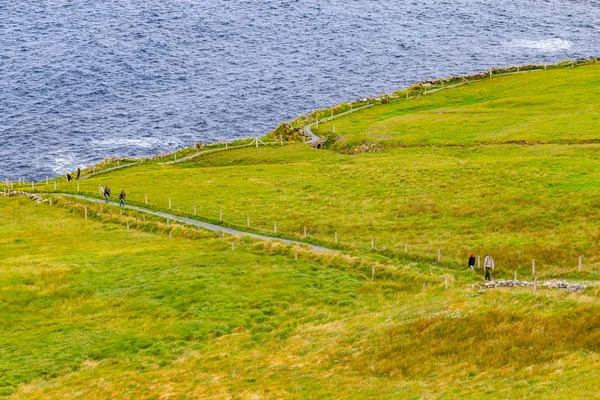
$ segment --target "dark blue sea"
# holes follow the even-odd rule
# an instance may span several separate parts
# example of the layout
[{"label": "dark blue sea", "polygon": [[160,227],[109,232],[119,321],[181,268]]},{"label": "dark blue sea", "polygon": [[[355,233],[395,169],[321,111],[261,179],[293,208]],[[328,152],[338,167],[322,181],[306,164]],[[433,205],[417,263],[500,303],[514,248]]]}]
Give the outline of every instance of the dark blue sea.
[{"label": "dark blue sea", "polygon": [[264,134],[281,123],[311,110],[359,98],[389,92],[424,79],[481,71],[488,68],[526,63],[545,63],[600,55],[600,1],[527,0],[507,1],[476,0],[430,1],[394,0],[296,0],[292,1],[224,0],[0,0],[0,179],[37,178],[54,175],[101,160],[106,156],[134,156],[155,154],[200,142],[204,143]]}]

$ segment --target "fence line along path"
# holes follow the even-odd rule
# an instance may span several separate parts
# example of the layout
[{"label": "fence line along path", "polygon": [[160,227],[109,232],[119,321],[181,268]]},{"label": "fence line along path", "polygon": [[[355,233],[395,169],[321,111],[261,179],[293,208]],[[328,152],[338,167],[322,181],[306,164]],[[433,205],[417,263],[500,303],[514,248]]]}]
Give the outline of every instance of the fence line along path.
[{"label": "fence line along path", "polygon": [[[203,228],[212,231],[221,232],[233,235],[244,235],[267,241],[280,241],[289,244],[305,245],[314,250],[324,252],[333,252],[334,250],[327,248],[300,241],[268,236],[243,231],[201,221],[171,214],[152,210],[146,208],[130,205],[125,205],[125,208],[153,215],[171,220],[181,222],[190,225]],[[56,193],[53,195],[76,198],[96,203],[105,203],[105,200],[81,195],[65,193]],[[118,206],[118,202],[109,202],[110,205]]]}]

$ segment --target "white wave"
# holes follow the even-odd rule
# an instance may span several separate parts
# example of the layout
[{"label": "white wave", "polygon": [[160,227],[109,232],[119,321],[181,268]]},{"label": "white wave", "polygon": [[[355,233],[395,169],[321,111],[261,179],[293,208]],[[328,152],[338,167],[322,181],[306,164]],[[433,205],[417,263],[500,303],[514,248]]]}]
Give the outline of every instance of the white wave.
[{"label": "white wave", "polygon": [[519,39],[508,42],[507,45],[510,47],[518,47],[538,50],[548,52],[553,52],[563,50],[567,50],[571,48],[572,42],[564,39],[556,38],[551,38],[549,39],[531,40],[523,39]]},{"label": "white wave", "polygon": [[91,144],[95,146],[106,147],[121,147],[123,146],[130,147],[147,148],[145,149],[151,148],[169,143],[169,141],[163,138],[107,138],[103,139],[93,139]]},{"label": "white wave", "polygon": [[54,172],[58,174],[62,174],[67,171],[72,170],[75,163],[75,157],[71,155],[59,155],[61,156],[56,156],[52,162],[51,168]]}]

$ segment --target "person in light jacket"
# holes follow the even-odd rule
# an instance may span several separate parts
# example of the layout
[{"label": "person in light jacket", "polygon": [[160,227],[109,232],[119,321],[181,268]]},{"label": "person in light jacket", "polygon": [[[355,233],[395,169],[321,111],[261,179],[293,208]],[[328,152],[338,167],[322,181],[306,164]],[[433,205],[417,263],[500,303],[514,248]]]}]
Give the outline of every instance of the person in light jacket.
[{"label": "person in light jacket", "polygon": [[491,281],[490,271],[493,271],[495,267],[494,262],[494,261],[491,255],[487,255],[484,260],[485,280]]}]

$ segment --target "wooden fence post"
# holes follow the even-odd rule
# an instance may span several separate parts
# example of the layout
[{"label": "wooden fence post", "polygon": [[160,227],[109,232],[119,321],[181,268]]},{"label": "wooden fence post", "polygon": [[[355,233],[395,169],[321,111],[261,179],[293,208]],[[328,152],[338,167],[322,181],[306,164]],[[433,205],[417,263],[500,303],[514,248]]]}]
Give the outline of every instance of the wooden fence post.
[{"label": "wooden fence post", "polygon": [[197,208],[195,204],[193,207],[193,213],[195,217],[197,214]]},{"label": "wooden fence post", "polygon": [[145,205],[148,205],[148,195],[146,192],[144,197]]},{"label": "wooden fence post", "polygon": [[169,231],[169,238],[172,239],[172,231]]},{"label": "wooden fence post", "polygon": [[54,185],[54,189],[56,192],[57,188],[57,184],[55,180]]},{"label": "wooden fence post", "polygon": [[374,238],[372,238],[371,241],[371,249],[373,250],[375,248],[374,243]]},{"label": "wooden fence post", "polygon": [[85,206],[84,209],[84,216],[85,220],[89,219],[87,217],[87,206]]},{"label": "wooden fence post", "polygon": [[277,231],[277,224],[278,223],[274,222],[274,232],[276,235]]},{"label": "wooden fence post", "polygon": [[481,268],[480,263],[480,256],[477,256],[477,268],[479,269]]},{"label": "wooden fence post", "polygon": [[306,240],[307,236],[307,229],[305,225],[304,227],[304,237]]},{"label": "wooden fence post", "polygon": [[438,249],[437,257],[437,261],[440,262],[441,260],[441,249]]},{"label": "wooden fence post", "polygon": [[131,229],[130,228],[130,222],[128,221],[126,221],[127,230]]},{"label": "wooden fence post", "polygon": [[169,197],[168,202],[168,208],[170,211],[171,207],[171,200]]},{"label": "wooden fence post", "polygon": [[375,267],[373,264],[372,269],[372,278],[374,281],[375,275]]},{"label": "wooden fence post", "polygon": [[578,259],[578,272],[581,273],[582,269],[582,258],[584,257],[580,256]]},{"label": "wooden fence post", "polygon": [[517,272],[515,269],[514,274],[514,282],[518,281],[517,280]]},{"label": "wooden fence post", "polygon": [[338,243],[338,236],[337,232],[335,232],[334,239],[336,246]]},{"label": "wooden fence post", "polygon": [[535,259],[532,259],[532,276],[535,276]]}]

